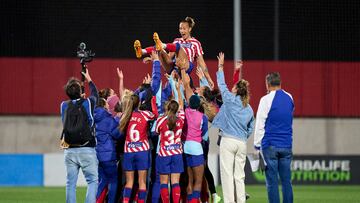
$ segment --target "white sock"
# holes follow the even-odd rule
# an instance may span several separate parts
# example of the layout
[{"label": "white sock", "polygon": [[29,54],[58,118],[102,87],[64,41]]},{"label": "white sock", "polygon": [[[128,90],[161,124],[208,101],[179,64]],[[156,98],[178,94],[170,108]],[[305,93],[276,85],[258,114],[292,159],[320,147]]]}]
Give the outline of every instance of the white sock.
[{"label": "white sock", "polygon": [[212,200],[214,200],[218,197],[220,197],[216,194],[218,193],[213,193],[212,196]]}]

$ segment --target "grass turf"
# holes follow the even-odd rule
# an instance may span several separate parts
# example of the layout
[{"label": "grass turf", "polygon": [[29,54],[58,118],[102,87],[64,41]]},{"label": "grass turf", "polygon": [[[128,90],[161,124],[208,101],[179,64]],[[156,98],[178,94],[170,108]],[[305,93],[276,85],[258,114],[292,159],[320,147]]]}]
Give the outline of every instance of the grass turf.
[{"label": "grass turf", "polygon": [[[345,203],[349,203],[360,202],[360,186],[294,186],[294,203],[336,203],[340,202]],[[65,187],[0,187],[0,203],[50,203],[65,202]],[[267,202],[267,195],[265,186],[261,185],[257,186],[246,186],[246,190],[252,197],[246,202],[253,203],[262,203]],[[86,190],[86,188],[78,188],[77,193],[77,202],[84,202]],[[221,187],[217,187],[218,190],[221,195]]]},{"label": "grass turf", "polygon": [[[294,203],[340,203],[338,202],[345,203],[351,203],[360,202],[360,186],[293,186],[294,198]],[[256,186],[246,186],[246,192],[252,197],[246,202],[253,203],[267,203],[267,194],[265,185],[258,185]],[[221,187],[217,188],[220,194],[221,192]],[[279,192],[281,189],[279,187]],[[280,195],[281,197],[281,191]]]}]

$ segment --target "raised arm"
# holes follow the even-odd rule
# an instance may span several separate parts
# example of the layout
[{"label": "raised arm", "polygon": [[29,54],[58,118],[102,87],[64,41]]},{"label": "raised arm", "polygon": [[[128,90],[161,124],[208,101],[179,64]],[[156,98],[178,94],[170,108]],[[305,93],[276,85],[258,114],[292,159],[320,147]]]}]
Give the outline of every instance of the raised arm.
[{"label": "raised arm", "polygon": [[158,55],[157,55],[155,51],[154,50],[151,54],[151,58],[153,61],[152,78],[151,86],[153,94],[154,96],[159,91],[161,80],[161,66]]},{"label": "raised arm", "polygon": [[180,68],[181,72],[181,76],[183,81],[183,83],[185,90],[185,95],[187,103],[189,103],[189,101],[190,97],[194,94],[190,86],[190,78],[188,74],[186,73],[185,68],[185,61],[184,59],[182,60],[177,60],[176,65]]},{"label": "raised arm", "polygon": [[223,67],[224,69],[224,53],[220,52],[218,56],[217,55],[218,61],[218,70],[216,74],[217,74],[217,83],[224,103],[231,101],[234,99],[235,99],[235,95],[234,95],[229,91],[225,82]]},{"label": "raised arm", "polygon": [[199,77],[199,81],[200,87],[202,87],[206,86],[210,88],[210,86],[207,80],[201,67],[197,67],[196,71],[196,75]]},{"label": "raised arm", "polygon": [[174,79],[173,75],[175,71],[176,70],[173,70],[170,75],[166,73],[165,75],[168,80],[169,83],[171,87],[171,89],[175,99],[176,101],[178,98],[178,94],[176,90],[176,86],[175,82],[176,83]]},{"label": "raised arm", "polygon": [[151,100],[151,103],[152,111],[155,116],[156,119],[159,115],[156,103],[156,96],[153,96]]},{"label": "raised arm", "polygon": [[240,60],[235,62],[237,63],[236,64],[234,68],[233,81],[233,85],[234,85],[240,80],[242,76],[241,75],[241,71],[243,64],[244,63]]},{"label": "raised arm", "polygon": [[176,85],[176,89],[178,96],[179,110],[183,110],[184,103],[183,100],[181,92],[181,88],[180,87],[182,82],[180,81],[182,80],[179,80]]},{"label": "raised arm", "polygon": [[121,99],[123,95],[124,89],[123,77],[123,73],[121,69],[120,71],[118,67],[117,69],[117,73],[119,80],[119,98]]},{"label": "raised arm", "polygon": [[92,104],[92,109],[96,108],[95,107],[95,103],[96,104],[99,98],[99,96],[98,91],[95,85],[92,80],[88,71],[88,70],[87,68],[85,74],[83,71],[82,73],[84,76],[86,80],[89,84],[89,88],[91,93],[90,92],[90,96],[89,98]]}]

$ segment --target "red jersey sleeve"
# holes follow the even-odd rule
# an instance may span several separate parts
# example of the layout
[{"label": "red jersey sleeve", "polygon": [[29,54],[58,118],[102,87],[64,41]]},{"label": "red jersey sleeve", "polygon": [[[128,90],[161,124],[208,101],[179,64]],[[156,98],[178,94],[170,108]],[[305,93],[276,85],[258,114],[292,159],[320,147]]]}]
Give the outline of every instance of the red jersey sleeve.
[{"label": "red jersey sleeve", "polygon": [[159,134],[161,130],[163,124],[166,119],[166,116],[161,116],[163,117],[159,117],[157,120],[156,125],[155,132]]},{"label": "red jersey sleeve", "polygon": [[178,113],[178,118],[182,120],[183,122],[185,119],[185,112],[183,110],[179,110]]},{"label": "red jersey sleeve", "polygon": [[234,70],[233,79],[233,85],[234,85],[239,81],[240,71],[241,70],[236,70],[235,72]]},{"label": "red jersey sleeve", "polygon": [[156,104],[156,96],[153,96],[151,100],[151,103],[152,111],[155,117],[158,117],[159,114],[158,113],[157,105]]},{"label": "red jersey sleeve", "polygon": [[192,43],[195,47],[195,58],[199,57],[197,56],[202,56],[204,54],[201,43],[196,39],[194,37],[191,41]]},{"label": "red jersey sleeve", "polygon": [[153,120],[155,119],[155,116],[152,112],[148,111],[140,111],[141,115],[143,116],[146,121]]}]

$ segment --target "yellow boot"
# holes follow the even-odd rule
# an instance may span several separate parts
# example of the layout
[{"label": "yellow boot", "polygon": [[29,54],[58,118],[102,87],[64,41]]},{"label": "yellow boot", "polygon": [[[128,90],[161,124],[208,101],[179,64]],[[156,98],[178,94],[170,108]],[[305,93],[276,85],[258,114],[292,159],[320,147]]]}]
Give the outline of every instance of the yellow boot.
[{"label": "yellow boot", "polygon": [[153,37],[153,41],[154,39],[156,51],[161,51],[163,50],[162,43],[157,32],[154,32]]},{"label": "yellow boot", "polygon": [[137,58],[141,58],[142,56],[142,51],[141,44],[139,40],[135,40],[134,43],[134,47],[136,55]]}]

